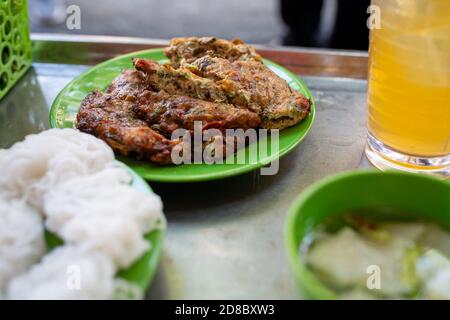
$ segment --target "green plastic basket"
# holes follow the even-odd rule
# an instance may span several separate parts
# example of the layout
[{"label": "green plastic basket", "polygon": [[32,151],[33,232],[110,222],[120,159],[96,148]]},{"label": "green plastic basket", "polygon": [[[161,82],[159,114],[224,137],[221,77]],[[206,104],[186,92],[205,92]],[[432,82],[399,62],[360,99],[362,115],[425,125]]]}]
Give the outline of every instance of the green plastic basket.
[{"label": "green plastic basket", "polygon": [[31,64],[31,43],[29,33],[29,25],[27,0],[0,0],[0,99],[2,99],[6,94],[23,75]]}]

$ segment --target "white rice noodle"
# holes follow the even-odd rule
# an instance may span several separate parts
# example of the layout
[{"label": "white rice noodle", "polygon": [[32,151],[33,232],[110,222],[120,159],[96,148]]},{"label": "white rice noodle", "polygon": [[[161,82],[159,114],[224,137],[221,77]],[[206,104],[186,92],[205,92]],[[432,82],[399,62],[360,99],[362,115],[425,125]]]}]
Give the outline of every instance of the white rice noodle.
[{"label": "white rice noodle", "polygon": [[82,248],[67,245],[55,249],[45,256],[40,263],[32,267],[30,271],[16,278],[9,284],[7,293],[9,299],[108,299],[112,297],[114,290],[114,279],[115,269],[109,258],[101,253],[89,251]]},{"label": "white rice noodle", "polygon": [[[75,177],[66,181],[62,182],[47,192],[43,198],[43,208],[46,218],[46,227],[53,232],[58,232],[66,222],[78,215],[85,215],[98,214],[97,210],[103,206],[111,207],[121,201],[115,201],[121,198],[100,198],[101,193],[109,193],[108,190],[119,186],[129,190],[128,184],[131,178],[128,172],[122,167],[115,164],[110,164],[103,170],[88,176],[83,176]],[[127,214],[126,210],[123,214]]]},{"label": "white rice noodle", "polygon": [[114,155],[110,147],[101,140],[73,129],[52,129],[41,133],[27,136],[24,141],[14,144],[11,148],[0,155],[0,189],[6,196],[18,198],[24,197],[30,204],[41,210],[43,195],[59,182],[78,176],[85,175],[101,170],[107,164],[114,161]]},{"label": "white rice noodle", "polygon": [[17,200],[8,202],[0,198],[0,294],[5,288],[8,282],[15,276],[27,270],[30,266],[39,261],[40,257],[45,253],[46,247],[44,238],[43,227],[39,213],[35,210],[28,206],[22,201]]},{"label": "white rice noodle", "polygon": [[101,252],[113,261],[119,268],[123,269],[128,267],[145,252],[149,249],[149,243],[143,237],[136,224],[125,217],[113,213],[109,218],[93,215],[84,217],[78,216],[73,219],[62,228],[59,234],[66,244],[75,244],[81,247],[98,252]]},{"label": "white rice noodle", "polygon": [[79,216],[85,219],[92,215],[102,215],[106,219],[113,215],[120,215],[125,216],[135,222],[141,232],[146,233],[151,230],[164,228],[166,223],[162,214],[162,203],[160,198],[156,195],[151,195],[145,194],[138,190],[129,187],[130,174],[122,167],[112,166],[88,177],[74,178],[62,183],[48,193],[45,198],[44,209],[47,217],[46,224],[47,228],[54,232],[58,232],[69,219],[75,216]]},{"label": "white rice noodle", "polygon": [[[148,242],[143,239],[142,234],[164,226],[164,219],[162,213],[162,203],[157,195],[149,196],[124,184],[123,180],[130,175],[121,167],[111,167],[88,177],[73,178],[59,185],[45,196],[44,209],[46,216],[46,228],[55,233],[67,243],[85,246],[105,253],[122,268],[126,268],[149,248]],[[120,199],[120,201],[112,201],[112,199]]]},{"label": "white rice noodle", "polygon": [[[111,299],[117,290],[123,294],[137,291],[118,285],[115,273],[130,266],[151,247],[142,235],[153,230],[164,228],[165,224],[161,200],[157,195],[144,193],[131,187],[131,176],[126,167],[115,161],[113,151],[103,141],[73,129],[52,129],[36,135],[30,135],[22,142],[17,143],[8,150],[0,150],[0,198],[5,200],[0,202],[0,295],[13,299]],[[47,229],[60,237],[65,244],[48,254],[39,262],[40,258],[45,254],[44,223]],[[79,267],[82,276],[81,289],[74,289],[67,285],[70,266]]]}]

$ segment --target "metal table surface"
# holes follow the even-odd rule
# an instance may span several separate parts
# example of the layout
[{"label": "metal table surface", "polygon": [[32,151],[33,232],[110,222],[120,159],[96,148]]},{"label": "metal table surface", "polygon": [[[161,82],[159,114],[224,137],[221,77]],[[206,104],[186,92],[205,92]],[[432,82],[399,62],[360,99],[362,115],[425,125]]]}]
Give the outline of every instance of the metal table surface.
[{"label": "metal table surface", "polygon": [[[364,155],[366,132],[366,80],[354,79],[318,74],[303,77],[315,97],[317,115],[311,131],[301,144],[281,160],[279,173],[274,176],[260,176],[259,171],[231,178],[208,182],[185,184],[150,183],[155,192],[162,197],[168,222],[161,262],[157,274],[147,295],[151,299],[292,299],[299,298],[284,250],[283,229],[288,209],[302,190],[319,179],[338,172],[369,166]],[[60,90],[75,76],[89,68],[90,61],[86,61],[86,65],[76,64],[49,63],[49,58],[41,59],[38,51],[38,57],[32,68],[13,90],[0,103],[0,147],[7,147],[29,134],[48,128],[48,111],[53,100]],[[306,51],[300,51],[305,55],[322,54]],[[42,44],[43,40],[35,39],[35,43]]]}]

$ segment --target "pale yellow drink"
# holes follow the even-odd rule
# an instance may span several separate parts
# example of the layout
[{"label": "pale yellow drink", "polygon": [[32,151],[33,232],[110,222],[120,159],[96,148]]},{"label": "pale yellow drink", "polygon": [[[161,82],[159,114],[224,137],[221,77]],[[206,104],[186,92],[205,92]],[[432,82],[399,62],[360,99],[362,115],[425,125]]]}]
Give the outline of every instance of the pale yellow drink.
[{"label": "pale yellow drink", "polygon": [[373,0],[372,4],[378,5],[381,10],[381,28],[371,30],[369,64],[369,83],[368,98],[369,112],[368,121],[369,133],[386,147],[401,154],[417,157],[442,157],[444,165],[450,154],[450,0]]}]

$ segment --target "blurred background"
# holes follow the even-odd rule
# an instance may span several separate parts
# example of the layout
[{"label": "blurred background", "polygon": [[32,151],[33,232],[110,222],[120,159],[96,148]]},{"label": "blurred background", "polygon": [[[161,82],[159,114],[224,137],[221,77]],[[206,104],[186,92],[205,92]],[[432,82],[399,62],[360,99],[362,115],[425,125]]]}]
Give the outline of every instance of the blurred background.
[{"label": "blurred background", "polygon": [[[181,36],[193,36],[210,35],[230,39],[238,37],[249,43],[264,44],[368,50],[367,8],[371,0],[198,0],[95,0],[29,0],[31,32],[52,33],[107,35],[127,36],[166,39]],[[66,11],[69,5],[76,5],[80,8],[81,20],[80,29],[71,30],[65,25],[68,15]]]}]

